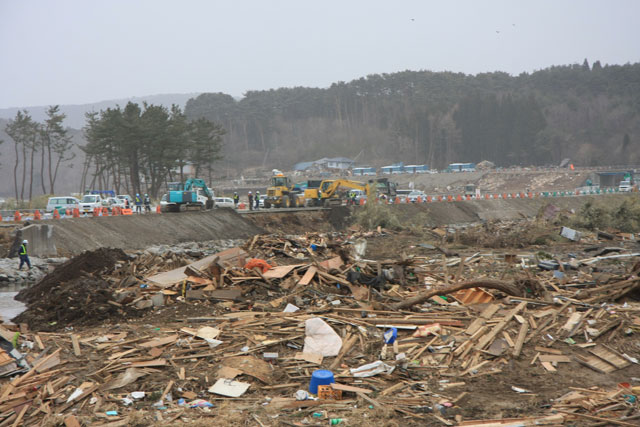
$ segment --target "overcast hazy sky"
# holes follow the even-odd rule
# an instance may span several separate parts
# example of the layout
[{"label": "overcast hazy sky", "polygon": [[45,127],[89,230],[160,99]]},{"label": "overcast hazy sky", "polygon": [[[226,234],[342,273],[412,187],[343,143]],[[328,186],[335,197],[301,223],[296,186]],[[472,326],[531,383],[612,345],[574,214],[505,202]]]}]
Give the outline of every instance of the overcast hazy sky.
[{"label": "overcast hazy sky", "polygon": [[56,104],[79,104],[109,99],[165,93],[224,92],[238,97],[248,90],[296,86],[326,87],[336,81],[347,81],[369,74],[407,70],[447,70],[470,73],[500,70],[514,74],[560,64],[580,63],[586,58],[612,64],[640,61],[640,0],[507,0],[431,1],[325,0],[185,1],[85,0],[0,0],[0,108]]}]

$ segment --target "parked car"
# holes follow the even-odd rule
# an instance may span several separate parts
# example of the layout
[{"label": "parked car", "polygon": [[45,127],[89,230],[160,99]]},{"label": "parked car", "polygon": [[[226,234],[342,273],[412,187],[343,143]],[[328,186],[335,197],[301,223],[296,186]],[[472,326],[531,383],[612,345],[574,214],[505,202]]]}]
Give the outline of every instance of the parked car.
[{"label": "parked car", "polygon": [[95,208],[99,208],[103,207],[103,198],[99,195],[91,195],[87,194],[89,195],[84,195],[80,203],[80,212],[85,213],[92,213]]},{"label": "parked car", "polygon": [[80,201],[74,197],[67,196],[63,197],[49,197],[45,210],[45,212],[50,213],[54,211],[54,209],[72,209],[79,208]]},{"label": "parked car", "polygon": [[114,198],[115,197],[110,197],[104,200],[103,201],[103,206],[107,207],[109,211],[111,211],[113,207],[125,208],[125,203],[124,199]]},{"label": "parked car", "polygon": [[226,207],[233,208],[236,206],[235,205],[232,198],[226,197],[216,197],[215,196],[214,201],[216,207]]},{"label": "parked car", "polygon": [[628,179],[620,182],[618,189],[621,192],[628,192],[632,191],[632,185],[630,179]]},{"label": "parked car", "polygon": [[426,201],[427,196],[423,191],[415,190],[414,190],[405,197],[412,203],[416,203],[418,198],[419,197],[423,203],[424,202]]}]

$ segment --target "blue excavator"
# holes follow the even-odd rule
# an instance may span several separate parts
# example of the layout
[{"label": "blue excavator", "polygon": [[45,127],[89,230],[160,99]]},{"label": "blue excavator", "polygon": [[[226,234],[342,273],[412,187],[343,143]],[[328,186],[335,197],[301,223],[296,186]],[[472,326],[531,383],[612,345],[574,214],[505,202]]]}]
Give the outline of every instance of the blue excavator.
[{"label": "blue excavator", "polygon": [[187,180],[183,185],[181,182],[172,182],[167,184],[168,189],[165,210],[169,212],[179,212],[185,210],[208,210],[214,208],[214,194],[212,190],[208,188],[204,180],[200,179],[192,178]]}]

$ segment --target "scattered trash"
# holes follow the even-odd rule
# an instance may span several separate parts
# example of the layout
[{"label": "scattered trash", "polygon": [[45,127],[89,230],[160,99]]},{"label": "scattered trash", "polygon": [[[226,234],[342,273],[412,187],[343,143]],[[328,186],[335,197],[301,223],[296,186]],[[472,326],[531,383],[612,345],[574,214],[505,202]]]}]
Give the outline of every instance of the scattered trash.
[{"label": "scattered trash", "polygon": [[351,374],[355,377],[359,378],[363,378],[370,377],[383,373],[387,374],[391,374],[395,368],[394,366],[391,366],[381,361],[377,361],[372,363],[361,366],[357,368],[350,369]]},{"label": "scattered trash", "polygon": [[324,357],[337,356],[342,346],[342,340],[338,334],[323,320],[319,318],[313,318],[305,321],[305,336],[303,353],[313,353],[322,355]]},{"label": "scattered trash", "polygon": [[239,397],[243,395],[248,389],[252,385],[249,383],[247,383],[230,380],[231,379],[219,378],[215,384],[208,389],[209,392],[212,393],[229,397]]}]

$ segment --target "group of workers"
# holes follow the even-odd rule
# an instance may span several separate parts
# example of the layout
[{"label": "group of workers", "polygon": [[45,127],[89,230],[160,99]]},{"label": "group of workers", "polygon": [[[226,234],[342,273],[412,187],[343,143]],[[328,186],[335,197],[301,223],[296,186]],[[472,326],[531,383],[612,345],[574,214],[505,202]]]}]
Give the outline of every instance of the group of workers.
[{"label": "group of workers", "polygon": [[[149,213],[151,212],[150,201],[148,194],[144,194],[144,198],[141,197],[139,193],[136,193],[135,199],[134,202],[136,209],[136,213],[142,213],[142,204],[144,203],[145,210],[148,214]],[[125,208],[129,209],[129,204],[128,199],[125,199]]]},{"label": "group of workers", "polygon": [[[248,201],[248,205],[250,210],[254,210],[254,207],[257,211],[260,207],[260,192],[256,190],[255,196],[250,190],[247,195]],[[240,197],[237,192],[234,192],[233,199],[235,208],[237,209],[240,201]]]}]

